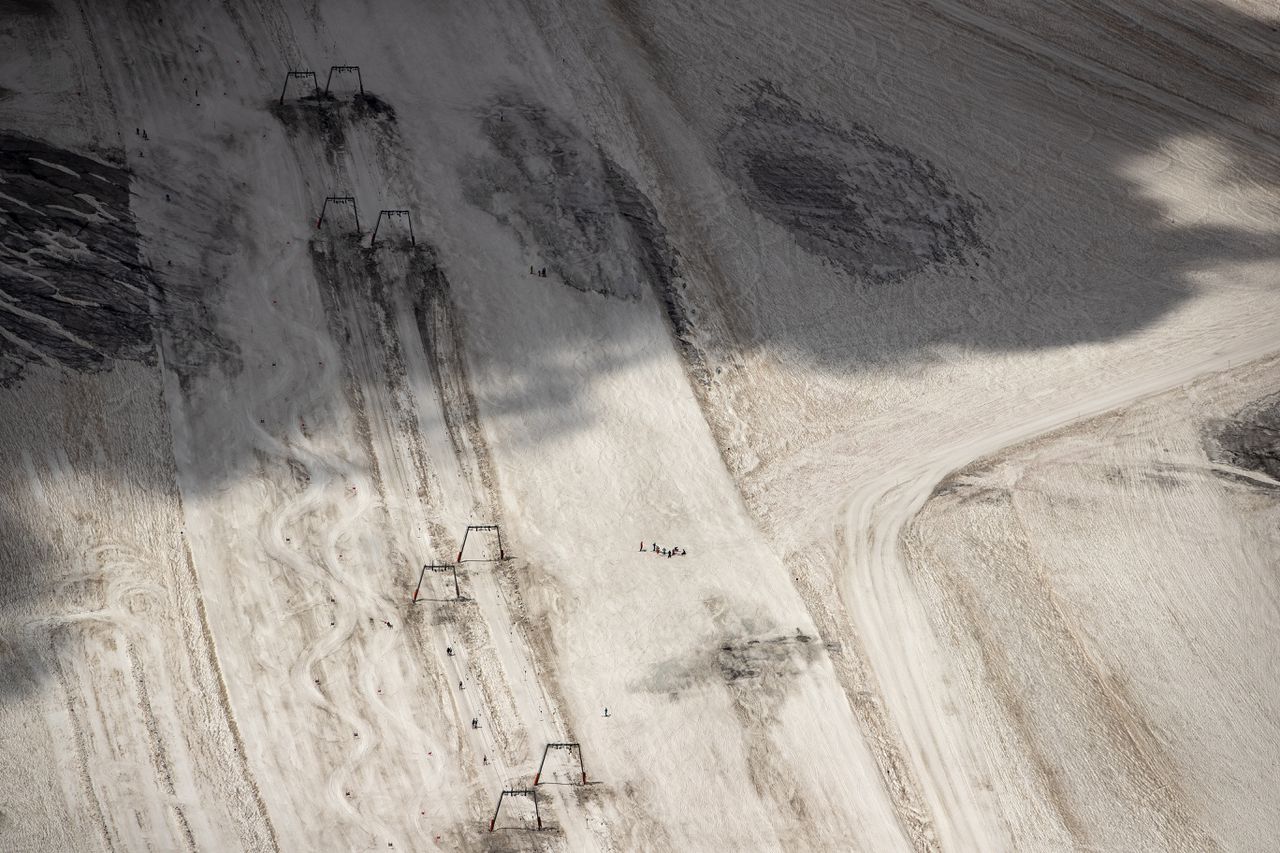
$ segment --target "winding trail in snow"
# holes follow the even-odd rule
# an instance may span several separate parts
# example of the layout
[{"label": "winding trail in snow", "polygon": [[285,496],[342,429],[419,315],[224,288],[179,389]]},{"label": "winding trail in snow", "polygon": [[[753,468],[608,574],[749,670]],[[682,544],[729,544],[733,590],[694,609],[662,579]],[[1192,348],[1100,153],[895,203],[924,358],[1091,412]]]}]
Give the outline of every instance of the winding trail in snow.
[{"label": "winding trail in snow", "polygon": [[1065,398],[1031,418],[993,432],[969,436],[929,454],[914,465],[892,469],[861,484],[842,507],[847,564],[839,586],[840,596],[864,642],[887,706],[899,730],[935,821],[942,849],[1004,849],[1005,839],[993,835],[994,827],[974,806],[975,793],[968,770],[982,765],[974,737],[952,737],[959,720],[946,710],[947,694],[937,688],[947,683],[942,650],[901,548],[901,535],[943,480],[952,472],[1008,447],[1185,384],[1201,376],[1272,354],[1277,350],[1275,334],[1262,334],[1230,342],[1211,354],[1177,365],[1162,365],[1118,382],[1095,396]]}]

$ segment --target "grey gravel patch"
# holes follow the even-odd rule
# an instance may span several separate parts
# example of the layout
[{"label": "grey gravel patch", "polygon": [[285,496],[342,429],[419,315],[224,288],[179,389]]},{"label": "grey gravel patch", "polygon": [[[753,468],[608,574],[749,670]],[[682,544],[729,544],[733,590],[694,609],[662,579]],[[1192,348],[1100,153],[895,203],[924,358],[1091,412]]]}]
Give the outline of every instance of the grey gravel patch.
[{"label": "grey gravel patch", "polygon": [[[1202,442],[1207,455],[1211,461],[1264,475],[1274,480],[1280,480],[1280,392],[1263,398],[1245,407],[1232,418],[1215,420],[1208,423],[1202,433]],[[1265,485],[1258,481],[1246,480],[1252,486]]]},{"label": "grey gravel patch", "polygon": [[0,133],[0,387],[18,381],[27,365],[38,362],[84,372],[105,367],[114,359],[153,363],[155,357],[149,299],[152,292],[151,276],[138,257],[138,233],[130,207],[130,175],[127,169],[23,137]]},{"label": "grey gravel patch", "polygon": [[57,11],[54,4],[45,0],[0,0],[0,18],[7,16],[25,16],[44,19],[56,17]]},{"label": "grey gravel patch", "polygon": [[819,660],[824,644],[798,631],[793,634],[724,637],[713,646],[689,659],[678,659],[661,663],[637,686],[646,692],[665,693],[673,698],[690,689],[705,683],[718,681],[735,689],[780,699],[796,676]]},{"label": "grey gravel patch", "polygon": [[513,95],[495,99],[487,108],[480,127],[491,149],[471,160],[462,179],[467,200],[514,230],[533,256],[532,265],[546,268],[549,275],[576,289],[626,299],[639,299],[647,281],[655,284],[660,293],[670,288],[676,274],[676,257],[664,236],[652,206],[625,171],[612,162],[571,124],[542,107],[528,104]]},{"label": "grey gravel patch", "polygon": [[794,676],[817,660],[821,645],[812,637],[797,631],[797,634],[723,642],[715,656],[716,668],[723,679],[729,683],[751,680],[765,685],[772,679],[789,678]]},{"label": "grey gravel patch", "polygon": [[935,166],[902,147],[886,143],[869,128],[856,123],[836,123],[803,111],[799,105],[766,80],[749,86],[749,101],[740,107],[720,141],[722,168],[743,189],[747,203],[756,211],[793,233],[801,247],[861,278],[876,281],[897,280],[933,266],[966,263],[985,252],[977,224],[979,203],[951,186]]},{"label": "grey gravel patch", "polygon": [[331,95],[317,94],[283,101],[273,100],[268,107],[269,112],[283,124],[290,136],[309,135],[321,139],[328,148],[340,149],[345,147],[347,128],[357,123],[369,123],[388,131],[395,126],[397,117],[394,108],[375,94],[366,92],[349,98],[338,98]]}]

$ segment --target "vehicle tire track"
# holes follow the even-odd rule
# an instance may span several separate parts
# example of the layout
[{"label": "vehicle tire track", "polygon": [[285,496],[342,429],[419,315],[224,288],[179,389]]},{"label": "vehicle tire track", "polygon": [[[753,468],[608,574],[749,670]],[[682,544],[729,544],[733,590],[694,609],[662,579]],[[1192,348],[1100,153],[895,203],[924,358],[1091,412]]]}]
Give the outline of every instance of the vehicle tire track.
[{"label": "vehicle tire track", "polygon": [[948,718],[937,686],[946,682],[937,668],[938,643],[919,640],[934,635],[933,623],[904,559],[901,538],[907,524],[915,517],[940,483],[954,472],[1002,449],[1177,386],[1236,362],[1267,355],[1276,349],[1273,335],[1233,340],[1231,348],[1178,365],[1166,365],[1120,382],[1091,399],[1068,398],[1032,417],[993,433],[966,438],[910,466],[886,472],[863,483],[844,504],[840,524],[849,553],[836,587],[859,635],[863,637],[889,713],[902,732],[916,776],[920,779],[944,849],[995,849],[1001,845],[974,816],[973,793],[963,775],[965,768],[982,766],[971,748],[964,756],[946,752],[949,738],[936,721]]}]

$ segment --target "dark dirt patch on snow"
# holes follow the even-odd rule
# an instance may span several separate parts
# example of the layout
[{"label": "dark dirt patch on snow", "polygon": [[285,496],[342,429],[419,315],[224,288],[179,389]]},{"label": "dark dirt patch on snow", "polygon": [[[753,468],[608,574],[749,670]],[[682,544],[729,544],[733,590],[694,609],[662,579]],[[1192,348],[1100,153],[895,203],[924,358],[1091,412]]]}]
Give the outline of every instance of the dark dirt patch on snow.
[{"label": "dark dirt patch on snow", "polygon": [[867,127],[854,123],[838,124],[810,114],[768,82],[757,82],[719,143],[723,170],[743,189],[748,204],[759,213],[793,233],[801,247],[859,277],[874,280],[895,280],[937,265],[964,263],[984,249],[977,225],[979,204],[950,185],[932,164],[904,148],[887,143]]},{"label": "dark dirt patch on snow", "polygon": [[[1202,443],[1211,461],[1264,475],[1274,480],[1280,480],[1280,392],[1263,398],[1245,407],[1232,418],[1212,421],[1203,430]],[[1249,484],[1256,486],[1263,484],[1249,479]]]},{"label": "dark dirt patch on snow", "polygon": [[388,131],[396,125],[396,112],[392,106],[373,93],[364,93],[348,98],[339,98],[331,95],[317,94],[294,99],[273,100],[268,107],[269,112],[284,126],[290,135],[309,135],[321,139],[329,149],[344,149],[348,128],[358,123],[367,123]]},{"label": "dark dirt patch on snow", "polygon": [[819,640],[798,630],[791,634],[774,632],[767,620],[732,618],[721,601],[713,600],[706,603],[723,636],[713,647],[696,652],[684,659],[675,659],[658,664],[638,688],[648,692],[665,693],[675,701],[683,692],[719,682],[727,689],[743,746],[747,774],[760,796],[774,801],[788,822],[788,830],[801,837],[812,823],[805,801],[791,794],[801,786],[773,734],[786,699],[806,673],[821,660],[825,648]]},{"label": "dark dirt patch on snow", "polygon": [[685,691],[708,682],[719,681],[737,690],[767,694],[778,701],[786,694],[789,682],[818,660],[823,645],[814,638],[798,632],[794,634],[726,637],[693,660],[674,660],[661,663],[639,687],[647,692],[666,693],[674,697]]},{"label": "dark dirt patch on snow", "polygon": [[755,638],[723,643],[716,654],[716,668],[727,683],[741,682],[745,679],[754,680],[764,683],[771,679],[793,677],[816,661],[821,646],[813,637],[797,632],[796,634],[761,638]]},{"label": "dark dirt patch on snow", "polygon": [[4,134],[0,136],[0,386],[19,380],[26,365],[37,362],[83,371],[104,368],[112,358],[150,363],[154,358],[149,300],[152,290],[149,272],[138,258],[138,231],[130,207],[130,174],[124,167],[20,136]]},{"label": "dark dirt patch on snow", "polygon": [[492,149],[472,160],[463,181],[468,200],[514,230],[530,253],[533,266],[547,268],[549,275],[578,290],[627,299],[637,299],[649,282],[661,292],[671,289],[676,276],[676,258],[659,223],[653,207],[626,171],[611,161],[572,124],[545,109],[509,95],[497,99],[487,108],[481,129]]}]

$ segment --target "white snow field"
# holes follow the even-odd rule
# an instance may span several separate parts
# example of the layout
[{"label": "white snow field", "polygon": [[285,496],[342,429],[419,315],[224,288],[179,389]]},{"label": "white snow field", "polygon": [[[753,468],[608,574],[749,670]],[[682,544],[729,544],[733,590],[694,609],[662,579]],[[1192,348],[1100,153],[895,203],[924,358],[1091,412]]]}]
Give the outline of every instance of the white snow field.
[{"label": "white snow field", "polygon": [[1249,0],[989,0],[538,2],[0,2],[0,851],[635,850],[1266,851],[1280,832],[1280,325],[1280,6]]}]

